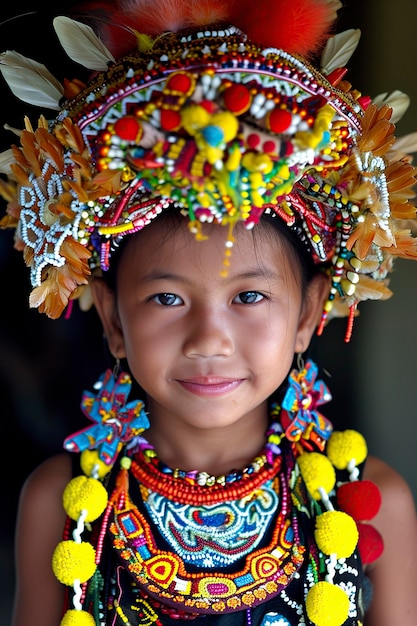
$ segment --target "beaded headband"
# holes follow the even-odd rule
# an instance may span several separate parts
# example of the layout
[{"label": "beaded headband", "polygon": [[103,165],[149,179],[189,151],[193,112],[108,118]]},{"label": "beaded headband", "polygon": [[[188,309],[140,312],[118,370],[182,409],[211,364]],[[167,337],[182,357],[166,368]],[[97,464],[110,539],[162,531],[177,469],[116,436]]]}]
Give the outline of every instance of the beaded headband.
[{"label": "beaded headband", "polygon": [[[407,106],[408,98],[400,92],[374,100],[363,96],[345,80],[346,65],[360,37],[355,29],[331,36],[325,35],[339,2],[332,0],[299,0],[294,4],[312,9],[311,25],[322,19],[326,32],[313,33],[314,43],[306,49],[301,45],[280,47],[280,35],[244,32],[234,10],[212,2],[220,12],[214,27],[206,16],[207,25],[188,27],[189,19],[168,30],[146,24],[146,1],[136,0],[139,26],[135,27],[133,3],[128,3],[130,12],[125,18],[130,30],[136,34],[136,49],[124,50],[117,60],[91,27],[67,17],[55,17],[54,28],[63,47],[72,59],[95,72],[88,86],[77,80],[60,83],[41,65],[10,51],[0,56],[0,70],[14,93],[21,99],[60,111],[51,123],[41,116],[37,129],[26,118],[20,146],[2,154],[1,170],[9,179],[0,183],[0,192],[8,201],[7,214],[0,226],[16,228],[16,241],[31,272],[30,305],[56,319],[73,299],[84,299],[91,272],[108,269],[111,255],[124,236],[141,230],[169,206],[189,217],[190,232],[204,240],[204,222],[215,222],[228,226],[225,257],[225,273],[233,244],[233,226],[240,221],[251,229],[265,213],[281,218],[304,241],[314,260],[330,275],[330,288],[318,333],[332,316],[349,316],[347,341],[359,301],[386,298],[391,295],[387,279],[395,257],[417,258],[417,243],[408,227],[417,212],[411,202],[416,171],[409,156],[394,139],[394,123]],[[307,59],[323,40],[320,71]],[[276,9],[288,11],[293,2],[282,0]],[[251,32],[249,9],[243,25]],[[284,28],[296,33],[288,18]],[[36,73],[38,89],[32,88]]]}]

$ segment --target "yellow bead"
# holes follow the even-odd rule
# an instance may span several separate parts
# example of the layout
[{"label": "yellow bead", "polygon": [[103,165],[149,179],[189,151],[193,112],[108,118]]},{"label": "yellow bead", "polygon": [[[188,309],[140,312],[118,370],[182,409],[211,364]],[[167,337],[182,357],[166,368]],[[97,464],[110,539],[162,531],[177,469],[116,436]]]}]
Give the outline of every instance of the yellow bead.
[{"label": "yellow bead", "polygon": [[320,550],[327,555],[336,554],[337,559],[348,558],[354,551],[358,541],[358,532],[356,524],[351,516],[341,511],[327,511],[316,518],[315,540]]},{"label": "yellow bead", "polygon": [[83,583],[90,579],[96,570],[95,555],[95,551],[93,547],[90,543],[86,542],[77,543],[71,540],[66,540],[59,543],[55,549],[52,559],[52,570],[57,579],[63,584],[69,586],[73,586],[74,582],[78,580]]},{"label": "yellow bead", "polygon": [[329,438],[326,448],[326,453],[330,460],[337,469],[342,470],[346,469],[352,460],[358,465],[362,463],[367,458],[367,446],[364,437],[358,432],[354,430],[348,429],[344,431],[334,431]]},{"label": "yellow bead", "polygon": [[301,474],[312,497],[316,500],[320,500],[321,496],[319,488],[323,488],[327,494],[334,488],[336,478],[334,468],[327,457],[320,453],[312,452],[300,455],[297,459]]},{"label": "yellow bead", "polygon": [[349,609],[349,599],[347,595],[341,588],[326,581],[320,581],[310,588],[306,598],[306,609],[309,619],[317,626],[340,626],[347,620]]},{"label": "yellow bead", "polygon": [[106,507],[108,498],[106,489],[98,480],[81,475],[72,479],[66,487],[63,493],[63,505],[65,510],[70,518],[76,521],[78,520],[83,510],[87,510],[87,514],[85,518],[85,522],[91,522],[97,519],[102,513]]},{"label": "yellow bead", "polygon": [[60,626],[96,626],[96,622],[92,615],[82,610],[68,610],[64,615],[60,623]]}]

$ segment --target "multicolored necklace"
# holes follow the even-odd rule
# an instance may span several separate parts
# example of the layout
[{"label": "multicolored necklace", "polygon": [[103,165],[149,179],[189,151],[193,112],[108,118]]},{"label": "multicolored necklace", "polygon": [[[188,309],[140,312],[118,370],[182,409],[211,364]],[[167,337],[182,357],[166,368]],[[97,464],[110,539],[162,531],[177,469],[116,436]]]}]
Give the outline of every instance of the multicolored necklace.
[{"label": "multicolored necklace", "polygon": [[[110,525],[114,547],[139,586],[145,589],[148,594],[171,605],[183,607],[192,612],[215,613],[245,609],[267,600],[285,589],[302,564],[305,550],[291,503],[289,488],[289,475],[294,468],[282,466],[283,456],[277,457],[272,468],[260,470],[255,476],[256,486],[249,480],[241,480],[237,492],[234,484],[218,485],[213,495],[213,490],[168,478],[159,483],[142,455],[131,463],[130,473],[135,479],[142,498],[142,505],[128,497],[122,498],[115,510],[114,521]],[[224,568],[234,565],[232,573]],[[175,486],[175,500],[173,496],[173,481]]]}]

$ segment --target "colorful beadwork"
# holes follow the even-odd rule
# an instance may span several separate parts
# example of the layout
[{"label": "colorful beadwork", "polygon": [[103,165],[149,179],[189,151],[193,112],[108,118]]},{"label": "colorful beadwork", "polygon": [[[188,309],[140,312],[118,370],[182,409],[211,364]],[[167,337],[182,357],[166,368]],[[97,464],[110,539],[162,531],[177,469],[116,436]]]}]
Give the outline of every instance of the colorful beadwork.
[{"label": "colorful beadwork", "polygon": [[[291,514],[287,472],[281,472],[274,482],[270,480],[251,492],[251,506],[248,508],[248,496],[234,502],[229,492],[233,487],[223,487],[223,504],[206,505],[202,508],[195,505],[183,505],[179,508],[162,494],[155,493],[144,483],[139,483],[144,502],[154,526],[130,499],[124,500],[120,512],[116,509],[114,521],[109,527],[114,536],[114,546],[127,568],[140,586],[145,588],[149,594],[196,612],[211,613],[239,610],[256,605],[279,593],[286,586],[302,564],[305,548],[301,545],[296,520]],[[218,569],[241,559],[245,557],[244,566],[239,572],[223,573]],[[170,547],[167,552],[159,546],[159,532]],[[242,516],[243,509],[252,518],[253,526],[249,534],[248,518]],[[274,522],[270,540],[266,542],[266,532]],[[268,511],[269,518],[262,524],[262,518]],[[201,571],[194,573],[193,568],[199,566]],[[141,461],[133,461],[132,468]],[[152,528],[158,528],[157,534]]]},{"label": "colorful beadwork", "polygon": [[[330,597],[335,604],[334,615],[357,614],[358,577],[360,564],[354,552],[360,530],[348,513],[334,510],[331,498],[335,484],[334,466],[322,452],[305,452],[297,440],[285,437],[280,419],[286,415],[286,410],[274,404],[264,449],[255,460],[239,473],[233,472],[225,476],[199,479],[199,473],[168,468],[158,460],[155,451],[142,434],[134,429],[124,438],[125,450],[119,458],[120,468],[110,483],[115,485],[109,492],[108,502],[95,502],[93,483],[98,483],[99,471],[93,459],[83,460],[83,466],[97,476],[75,478],[66,491],[65,508],[77,524],[72,539],[66,539],[58,546],[54,556],[54,572],[67,585],[74,585],[74,607],[81,616],[91,596],[101,587],[99,570],[106,533],[110,532],[114,551],[127,574],[135,600],[132,609],[143,614],[143,624],[158,623],[159,612],[175,619],[191,620],[198,615],[220,615],[226,612],[246,611],[247,623],[251,622],[251,612],[278,597],[301,616],[304,610],[301,598],[293,599],[287,592],[305,568],[304,594],[308,613],[317,626],[325,626],[323,615]],[[118,392],[119,409],[122,415],[127,396],[126,387],[119,388],[111,373],[107,372],[99,381],[106,381],[104,394],[84,394],[91,406],[114,406],[105,395],[114,387]],[[316,380],[317,367],[309,361],[298,376],[292,371],[290,386],[296,382],[307,395],[314,389],[323,391],[322,381]],[[344,458],[352,481],[357,479],[357,469],[351,454],[360,450],[361,435],[347,431]],[[87,519],[96,520],[104,508],[94,547],[81,539]],[[315,538],[304,536],[305,529],[300,526],[300,515],[317,518]],[[124,605],[119,604],[116,596],[107,600],[108,610],[114,610],[124,624],[129,622]],[[373,547],[367,524],[362,536],[365,552],[370,555]],[[299,420],[301,439],[305,438],[311,426],[310,420]],[[76,550],[77,560],[70,559],[72,566],[69,570],[61,553]],[[109,411],[91,412],[105,424]],[[85,582],[79,589],[74,578],[82,571]],[[92,551],[93,559],[81,557],[86,550]],[[349,585],[338,582],[349,573]],[[101,448],[100,438],[91,447]],[[317,392],[316,400],[327,396]],[[82,454],[93,454],[88,448]],[[122,374],[121,381],[128,382]]]}]

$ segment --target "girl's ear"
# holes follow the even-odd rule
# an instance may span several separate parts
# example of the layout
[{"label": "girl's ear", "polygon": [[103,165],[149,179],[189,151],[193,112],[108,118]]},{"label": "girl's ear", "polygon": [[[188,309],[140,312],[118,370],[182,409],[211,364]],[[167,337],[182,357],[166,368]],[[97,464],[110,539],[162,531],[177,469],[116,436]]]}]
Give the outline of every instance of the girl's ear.
[{"label": "girl's ear", "polygon": [[308,286],[303,305],[302,313],[301,313],[295,348],[295,353],[302,353],[306,351],[310,343],[314,332],[319,324],[323,309],[324,304],[329,294],[329,278],[323,274],[319,273],[312,280]]},{"label": "girl's ear", "polygon": [[117,307],[116,295],[114,291],[110,289],[103,279],[99,278],[94,278],[91,285],[94,303],[102,323],[103,327],[108,343],[110,351],[115,358],[124,358],[126,355],[123,332],[118,314]]}]

